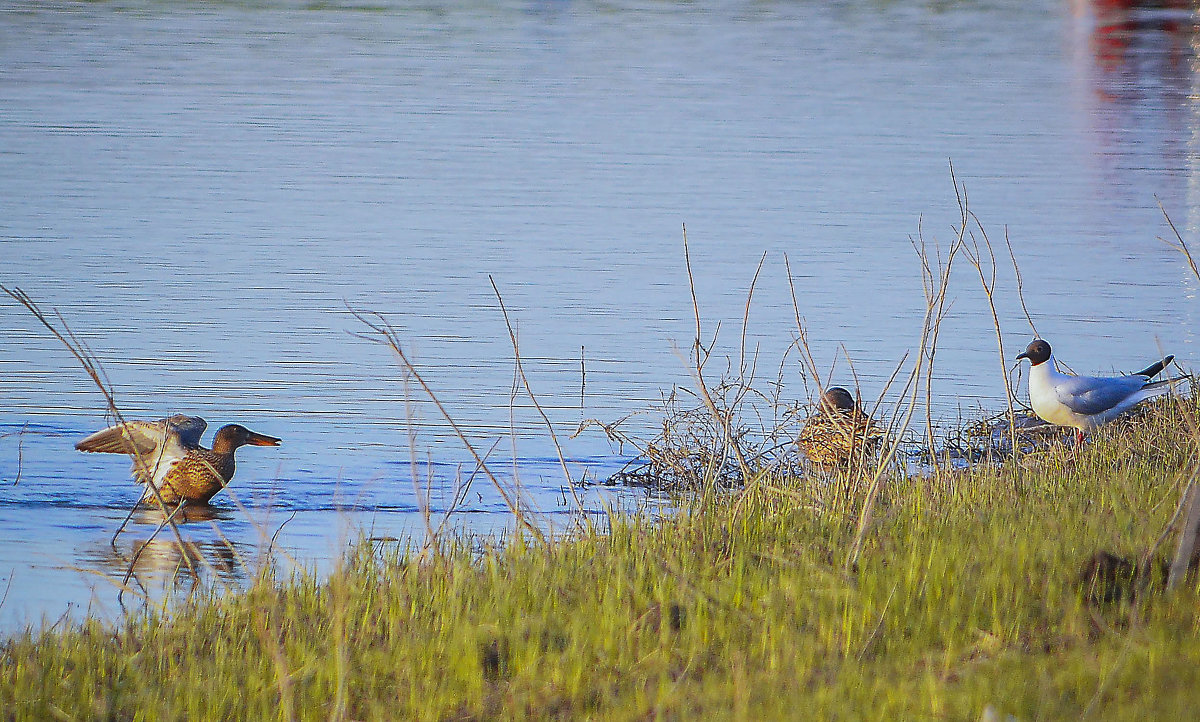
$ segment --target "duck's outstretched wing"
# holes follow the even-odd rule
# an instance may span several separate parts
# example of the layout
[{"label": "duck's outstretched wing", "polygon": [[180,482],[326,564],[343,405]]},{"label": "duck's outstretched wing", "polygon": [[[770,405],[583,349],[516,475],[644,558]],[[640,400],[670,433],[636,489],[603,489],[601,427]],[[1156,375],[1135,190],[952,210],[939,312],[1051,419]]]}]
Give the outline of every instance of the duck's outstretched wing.
[{"label": "duck's outstretched wing", "polygon": [[168,472],[191,450],[197,448],[207,424],[202,418],[183,415],[177,415],[157,421],[133,421],[112,426],[92,434],[76,444],[79,451],[129,454],[134,460],[132,473],[141,483],[152,482],[159,487]]},{"label": "duck's outstretched wing", "polygon": [[88,452],[121,453],[134,456],[151,454],[161,447],[177,445],[186,450],[198,446],[207,424],[202,418],[182,415],[176,415],[159,421],[133,421],[115,425],[94,433],[77,443],[75,449]]}]

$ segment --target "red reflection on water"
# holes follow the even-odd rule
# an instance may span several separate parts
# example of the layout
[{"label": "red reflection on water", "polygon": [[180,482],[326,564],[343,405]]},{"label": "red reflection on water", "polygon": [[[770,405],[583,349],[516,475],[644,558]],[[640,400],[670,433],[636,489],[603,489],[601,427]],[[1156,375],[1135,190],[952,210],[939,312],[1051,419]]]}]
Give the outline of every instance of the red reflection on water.
[{"label": "red reflection on water", "polygon": [[1193,161],[1192,149],[1200,135],[1200,115],[1193,95],[1200,86],[1195,78],[1197,27],[1195,0],[1070,0],[1071,21],[1067,25],[1068,55],[1074,66],[1072,99],[1078,113],[1074,129],[1085,153],[1078,158],[1092,177],[1096,213],[1094,231],[1098,237],[1123,223],[1148,226],[1162,221],[1154,205],[1156,198],[1177,218],[1199,217],[1200,208],[1192,191]]},{"label": "red reflection on water", "polygon": [[1188,87],[1191,73],[1192,41],[1197,28],[1191,0],[1160,0],[1156,2],[1134,2],[1127,0],[1091,0],[1088,9],[1092,19],[1091,48],[1096,68],[1111,82],[1101,82],[1096,89],[1099,95],[1115,100],[1137,88],[1139,80],[1166,81],[1166,85]]}]

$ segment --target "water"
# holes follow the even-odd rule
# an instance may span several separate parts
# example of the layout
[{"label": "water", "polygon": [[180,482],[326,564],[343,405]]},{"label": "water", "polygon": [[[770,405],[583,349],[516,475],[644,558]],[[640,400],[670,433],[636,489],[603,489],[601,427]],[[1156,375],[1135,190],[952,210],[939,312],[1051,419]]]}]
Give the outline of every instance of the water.
[{"label": "water", "polygon": [[[763,383],[780,377],[784,399],[807,395],[797,357],[784,353],[797,334],[784,258],[786,254],[816,361],[850,384],[849,357],[866,397],[874,398],[917,337],[924,305],[913,237],[948,244],[959,215],[948,160],[1001,256],[996,300],[1009,358],[1030,339],[1002,240],[1010,238],[1036,327],[1079,372],[1141,369],[1164,347],[1189,368],[1196,362],[1197,283],[1180,254],[1156,239],[1169,234],[1158,200],[1190,242],[1200,221],[1193,13],[1168,7],[1097,11],[1083,3],[590,4],[559,1],[499,3],[4,3],[0,18],[0,280],[56,310],[98,356],[126,415],[144,419],[182,412],[284,438],[282,447],[242,449],[232,495],[217,496],[218,516],[182,528],[217,583],[244,581],[269,536],[297,563],[327,569],[358,531],[403,539],[422,533],[416,488],[430,484],[433,509],[450,506],[456,477],[472,474],[472,458],[386,347],[356,335],[368,330],[348,309],[382,314],[451,414],[507,483],[517,477],[546,523],[564,527],[572,507],[548,432],[524,392],[514,394],[513,350],[492,281],[512,317],[530,384],[553,423],[574,476],[606,477],[625,460],[596,430],[570,437],[583,419],[621,420],[632,433],[650,434],[658,418],[647,409],[674,385],[691,386],[685,361],[695,324],[683,249],[684,223],[706,339],[720,327],[712,376],[738,355],[748,288],[764,253],[745,337]],[[107,543],[138,494],[122,457],[75,453],[73,441],[106,424],[103,399],[72,358],[17,304],[0,302],[0,584],[7,587],[0,628],[87,611],[116,614],[115,592],[135,543],[153,531],[153,519],[136,518],[114,552]],[[990,314],[973,268],[959,266],[939,347],[934,415],[943,419],[1003,405],[1004,391]],[[481,478],[467,495],[461,527],[483,532],[512,527],[504,500]],[[171,546],[146,556],[137,578],[170,585],[179,555]],[[591,511],[637,499],[590,490],[583,501]]]}]

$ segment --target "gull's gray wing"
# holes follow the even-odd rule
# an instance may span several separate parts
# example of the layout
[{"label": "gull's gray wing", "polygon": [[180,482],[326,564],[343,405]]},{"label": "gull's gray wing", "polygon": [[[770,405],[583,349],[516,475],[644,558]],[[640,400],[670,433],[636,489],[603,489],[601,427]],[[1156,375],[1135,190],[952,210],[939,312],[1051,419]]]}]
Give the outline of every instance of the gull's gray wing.
[{"label": "gull's gray wing", "polygon": [[1055,389],[1058,401],[1075,413],[1090,416],[1102,413],[1115,407],[1147,385],[1147,379],[1139,376],[1097,377],[1075,376],[1056,384]]},{"label": "gull's gray wing", "polygon": [[185,450],[199,445],[200,439],[208,424],[201,418],[182,415],[176,415],[159,421],[133,421],[112,426],[90,435],[76,444],[76,448],[81,451],[109,453],[121,453],[133,456],[150,454],[161,448],[177,445]]}]

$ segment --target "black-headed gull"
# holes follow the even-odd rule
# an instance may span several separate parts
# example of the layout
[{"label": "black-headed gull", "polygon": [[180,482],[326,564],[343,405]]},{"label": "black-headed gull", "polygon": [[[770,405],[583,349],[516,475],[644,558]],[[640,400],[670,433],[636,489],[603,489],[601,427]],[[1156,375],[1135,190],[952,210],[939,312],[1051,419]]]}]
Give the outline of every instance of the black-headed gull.
[{"label": "black-headed gull", "polygon": [[1032,365],[1029,381],[1030,401],[1038,417],[1051,424],[1075,428],[1077,432],[1076,441],[1081,443],[1084,431],[1096,428],[1118,417],[1142,401],[1166,390],[1173,380],[1151,382],[1152,378],[1163,370],[1175,358],[1171,355],[1135,374],[1111,377],[1074,376],[1059,372],[1056,367],[1050,344],[1041,339],[1035,339],[1016,359],[1029,359]]}]

